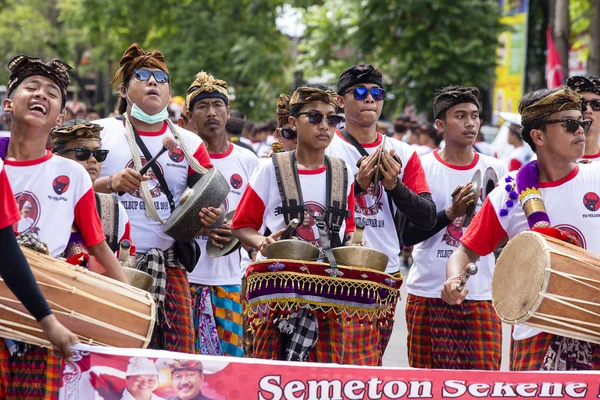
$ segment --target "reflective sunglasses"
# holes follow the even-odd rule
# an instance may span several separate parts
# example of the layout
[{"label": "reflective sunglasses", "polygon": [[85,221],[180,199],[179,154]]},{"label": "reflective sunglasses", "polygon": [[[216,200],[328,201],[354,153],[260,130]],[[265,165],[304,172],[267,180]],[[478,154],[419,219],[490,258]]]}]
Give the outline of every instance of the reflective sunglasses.
[{"label": "reflective sunglasses", "polygon": [[325,116],[325,115],[319,112],[313,111],[307,112],[302,112],[297,115],[307,115],[309,124],[314,125],[318,125],[322,122],[323,118],[327,118],[327,125],[330,127],[336,127],[339,123],[343,121],[343,117],[336,115],[329,115]]},{"label": "reflective sunglasses", "polygon": [[600,101],[599,99],[595,99],[593,100],[583,100],[582,103],[582,110],[584,111],[586,110],[588,105],[590,106],[592,110],[596,112],[600,111]]},{"label": "reflective sunglasses", "polygon": [[290,128],[279,128],[282,137],[289,140],[296,140],[297,138],[297,132]]},{"label": "reflective sunglasses", "polygon": [[150,76],[154,76],[155,81],[158,83],[165,83],[169,82],[169,74],[161,70],[152,71],[147,69],[136,69],[133,74],[136,80],[141,81],[148,81],[150,78]]},{"label": "reflective sunglasses", "polygon": [[544,124],[548,124],[563,123],[562,127],[565,127],[568,133],[575,134],[580,127],[584,128],[583,129],[584,133],[587,133],[592,123],[592,120],[579,120],[568,118],[564,118],[560,119],[549,120],[543,121]]},{"label": "reflective sunglasses", "polygon": [[87,161],[92,154],[98,162],[104,162],[110,150],[92,150],[84,148],[71,148],[62,150],[57,154],[64,154],[70,152],[75,152],[75,158],[79,161]]},{"label": "reflective sunglasses", "polygon": [[362,100],[367,99],[369,92],[375,101],[380,101],[384,100],[385,96],[385,90],[381,88],[375,87],[369,89],[364,87],[357,87],[352,89],[354,99],[358,100]]}]

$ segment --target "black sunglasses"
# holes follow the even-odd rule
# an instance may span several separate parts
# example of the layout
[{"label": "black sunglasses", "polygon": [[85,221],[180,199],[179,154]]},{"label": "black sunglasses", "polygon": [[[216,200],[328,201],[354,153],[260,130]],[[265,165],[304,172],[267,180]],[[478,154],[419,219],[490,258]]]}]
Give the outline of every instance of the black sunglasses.
[{"label": "black sunglasses", "polygon": [[582,110],[584,111],[586,110],[588,105],[590,106],[592,110],[596,112],[600,111],[600,101],[599,99],[595,99],[593,100],[583,100],[582,103]]},{"label": "black sunglasses", "polygon": [[314,125],[318,125],[322,122],[323,118],[326,118],[329,127],[337,127],[338,124],[343,121],[343,117],[336,115],[329,115],[325,116],[325,115],[319,112],[315,111],[311,111],[307,112],[302,112],[297,115],[307,115],[309,124]]},{"label": "black sunglasses", "polygon": [[279,128],[282,137],[289,140],[296,140],[297,136],[297,132],[290,128]]},{"label": "black sunglasses", "polygon": [[368,89],[365,87],[357,87],[352,89],[354,99],[358,100],[362,100],[367,99],[369,92],[375,101],[380,101],[384,100],[386,94],[385,90],[381,88],[375,87]]},{"label": "black sunglasses", "polygon": [[70,149],[65,149],[58,152],[58,154],[64,154],[70,152],[75,152],[75,158],[79,161],[87,161],[92,154],[98,162],[104,162],[110,150],[92,150],[84,148],[68,148]]},{"label": "black sunglasses", "polygon": [[544,124],[548,124],[563,123],[562,127],[565,127],[568,133],[575,134],[580,127],[583,129],[584,133],[587,133],[592,123],[592,120],[579,120],[568,118],[561,118],[563,119],[546,120],[541,122]]},{"label": "black sunglasses", "polygon": [[148,81],[150,78],[150,76],[154,76],[155,81],[158,83],[165,83],[169,82],[169,74],[161,70],[154,71],[146,69],[135,69],[134,72],[134,76],[136,80],[143,81]]}]

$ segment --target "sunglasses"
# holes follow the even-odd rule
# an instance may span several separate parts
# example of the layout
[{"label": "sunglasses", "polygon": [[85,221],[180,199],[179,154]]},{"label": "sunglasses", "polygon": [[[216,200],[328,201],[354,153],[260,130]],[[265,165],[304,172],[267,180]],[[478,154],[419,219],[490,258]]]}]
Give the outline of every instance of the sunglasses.
[{"label": "sunglasses", "polygon": [[343,117],[336,115],[329,115],[325,116],[325,115],[319,112],[313,111],[307,112],[302,112],[297,115],[307,115],[309,124],[314,125],[318,125],[322,122],[323,118],[326,118],[328,127],[337,127],[338,124],[343,121]]},{"label": "sunglasses", "polygon": [[79,161],[85,161],[89,160],[90,156],[93,155],[95,159],[99,162],[104,162],[110,150],[92,150],[84,148],[68,148],[70,149],[65,149],[57,153],[63,155],[64,154],[70,152],[75,152],[75,158]]},{"label": "sunglasses", "polygon": [[357,87],[352,89],[354,99],[358,100],[362,100],[366,99],[369,93],[371,94],[372,98],[376,101],[380,101],[384,100],[386,93],[384,89],[375,87],[368,89],[364,87]]},{"label": "sunglasses", "polygon": [[587,133],[592,123],[592,120],[579,120],[567,118],[559,119],[549,120],[543,121],[544,124],[548,124],[563,123],[562,127],[565,127],[568,133],[575,134],[580,127],[583,129],[584,133]]},{"label": "sunglasses", "polygon": [[147,69],[138,69],[134,71],[134,76],[136,80],[141,81],[148,81],[152,75],[156,81],[158,83],[165,83],[169,82],[169,74],[161,70],[152,71]]},{"label": "sunglasses", "polygon": [[582,110],[584,111],[586,110],[588,105],[590,106],[592,110],[596,112],[600,111],[600,100],[596,99],[594,100],[583,100],[582,103]]},{"label": "sunglasses", "polygon": [[297,136],[297,132],[290,128],[279,128],[282,137],[289,140],[296,140]]}]

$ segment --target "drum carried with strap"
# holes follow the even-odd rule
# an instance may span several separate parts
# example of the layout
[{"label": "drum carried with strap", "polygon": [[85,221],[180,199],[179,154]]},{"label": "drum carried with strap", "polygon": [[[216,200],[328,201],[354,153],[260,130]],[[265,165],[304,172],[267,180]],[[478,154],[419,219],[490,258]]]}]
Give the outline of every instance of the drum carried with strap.
[{"label": "drum carried with strap", "polygon": [[503,321],[510,324],[524,324],[546,332],[591,342],[600,343],[600,256],[586,250],[536,232],[527,231],[521,233],[508,242],[497,261],[492,282],[492,300],[496,311]]},{"label": "drum carried with strap", "polygon": [[[21,246],[39,286],[55,316],[63,325],[77,335],[83,343],[104,346],[135,348],[145,348],[149,344],[154,327],[155,315],[155,301],[148,292],[62,261]],[[51,347],[38,324],[2,280],[0,280],[0,337],[16,340],[41,346]]]},{"label": "drum carried with strap", "polygon": [[397,274],[393,276],[370,269],[341,266],[334,268],[325,263],[290,260],[262,260],[249,265],[246,275],[246,288],[248,328],[253,338],[253,352],[247,356],[264,359],[287,359],[285,352],[291,338],[286,333],[290,333],[288,323],[293,324],[298,335],[311,335],[308,323],[312,322],[319,343],[305,352],[306,361],[372,365],[379,365],[392,332],[396,305],[400,297],[400,288],[402,284],[402,274]]}]

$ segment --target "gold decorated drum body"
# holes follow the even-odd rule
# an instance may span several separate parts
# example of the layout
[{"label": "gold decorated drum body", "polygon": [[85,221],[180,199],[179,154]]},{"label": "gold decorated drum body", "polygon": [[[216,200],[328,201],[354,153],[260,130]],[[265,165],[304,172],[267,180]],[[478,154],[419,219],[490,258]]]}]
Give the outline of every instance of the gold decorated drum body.
[{"label": "gold decorated drum body", "polygon": [[290,260],[265,260],[250,264],[246,276],[246,303],[245,312],[248,318],[248,330],[253,339],[252,350],[249,356],[266,359],[281,359],[282,338],[275,321],[291,318],[300,310],[308,310],[310,314],[315,316],[318,324],[318,341],[314,349],[309,353],[307,361],[339,363],[361,365],[381,365],[382,357],[392,332],[396,305],[401,296],[399,290],[402,284],[402,276],[398,274],[393,276],[370,269],[341,266],[334,268],[325,263]]},{"label": "gold decorated drum body", "polygon": [[510,241],[502,251],[496,265],[492,282],[492,299],[496,311],[503,321],[512,324],[524,324],[546,332],[588,341],[600,343],[600,256],[588,251],[556,239],[534,232],[528,231],[519,234]]},{"label": "gold decorated drum body", "polygon": [[[144,348],[149,344],[155,321],[155,301],[148,292],[95,273],[81,267],[73,266],[62,261],[33,251],[25,247],[21,247],[30,265],[36,280],[51,309],[59,321],[78,336],[83,343],[104,346],[135,348]],[[50,346],[38,324],[7,287],[3,280],[0,280],[0,336],[42,346]]]}]

